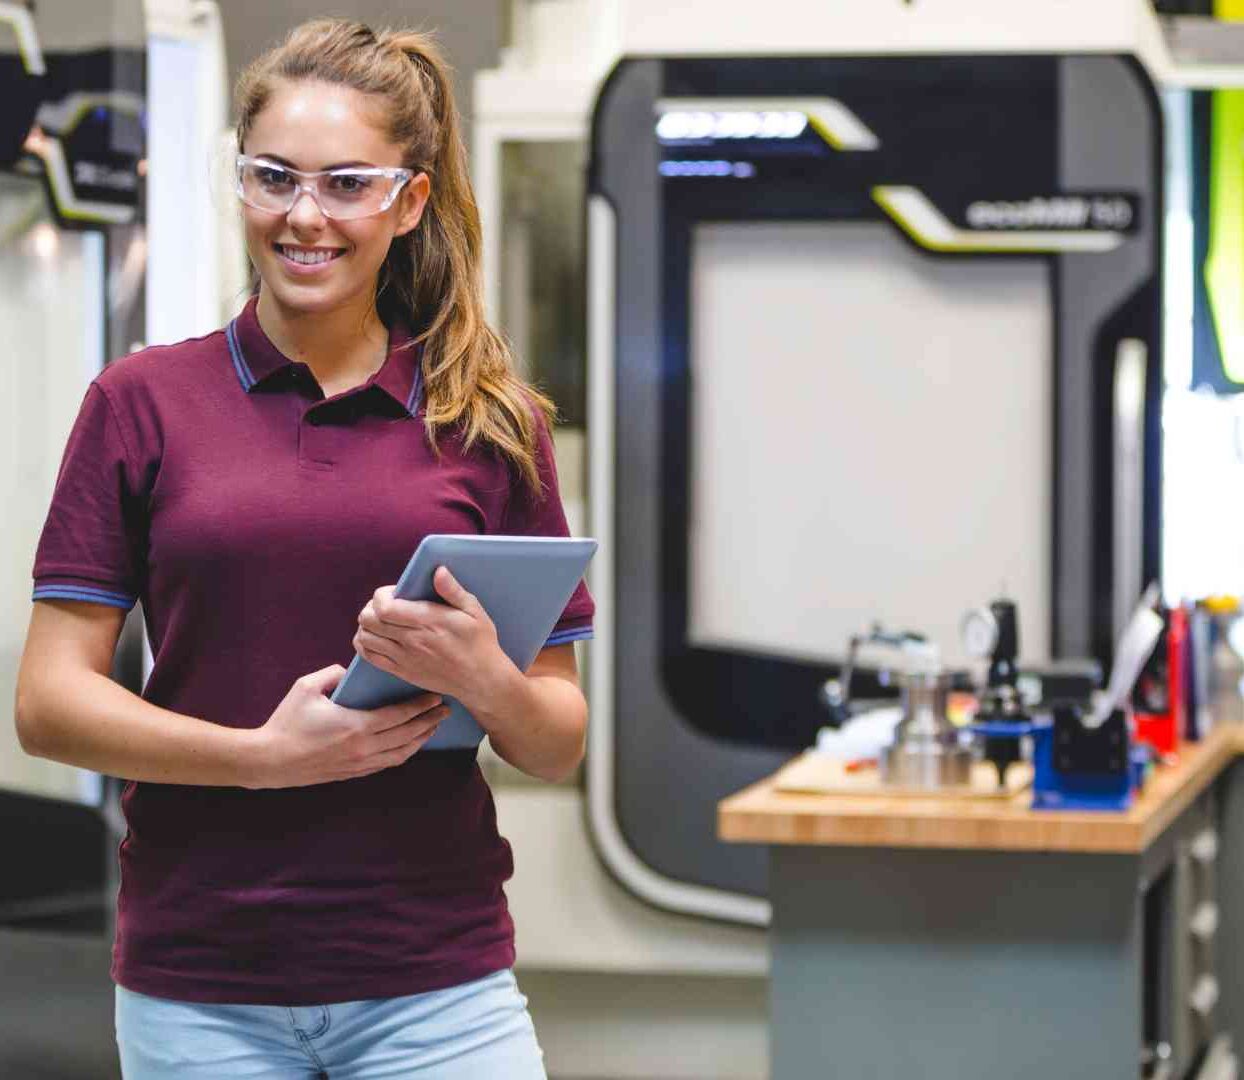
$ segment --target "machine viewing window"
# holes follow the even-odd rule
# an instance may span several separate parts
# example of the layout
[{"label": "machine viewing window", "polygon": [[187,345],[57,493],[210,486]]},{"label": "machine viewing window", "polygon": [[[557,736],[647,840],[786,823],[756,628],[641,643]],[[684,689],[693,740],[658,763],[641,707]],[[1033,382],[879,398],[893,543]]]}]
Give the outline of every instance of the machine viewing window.
[{"label": "machine viewing window", "polygon": [[693,231],[691,266],[690,416],[691,420],[687,641],[694,646],[826,661],[842,656],[849,636],[876,622],[927,633],[951,663],[964,662],[957,626],[964,608],[1004,591],[1020,605],[1025,657],[1036,662],[1049,658],[1052,352],[1048,265],[1035,261],[938,261],[919,254],[886,224],[821,222],[700,224]]}]

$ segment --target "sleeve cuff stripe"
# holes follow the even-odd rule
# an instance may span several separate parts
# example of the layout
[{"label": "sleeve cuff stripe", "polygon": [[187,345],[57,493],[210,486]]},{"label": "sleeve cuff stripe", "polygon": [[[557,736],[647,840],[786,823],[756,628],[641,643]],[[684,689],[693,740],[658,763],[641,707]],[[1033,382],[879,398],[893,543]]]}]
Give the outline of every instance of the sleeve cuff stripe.
[{"label": "sleeve cuff stripe", "polygon": [[557,631],[550,635],[546,642],[546,646],[563,644],[579,640],[585,640],[593,638],[593,629],[590,625],[586,627],[575,628]]},{"label": "sleeve cuff stripe", "polygon": [[47,599],[65,599],[89,601],[128,609],[134,606],[137,599],[126,594],[86,587],[49,585],[36,587],[33,592],[32,600]]}]

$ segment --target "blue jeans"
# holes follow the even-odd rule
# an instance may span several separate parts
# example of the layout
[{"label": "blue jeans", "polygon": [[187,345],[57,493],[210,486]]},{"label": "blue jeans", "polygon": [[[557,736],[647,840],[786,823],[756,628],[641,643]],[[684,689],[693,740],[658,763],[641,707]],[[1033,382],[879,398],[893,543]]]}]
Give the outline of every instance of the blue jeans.
[{"label": "blue jeans", "polygon": [[408,996],[309,1006],[186,1003],[144,995],[117,986],[115,1004],[116,1033],[124,1080],[212,1080],[258,1078],[265,1080],[380,1080],[384,1078],[434,1080],[546,1080],[541,1053],[527,1008],[512,971],[505,970],[460,986]]}]

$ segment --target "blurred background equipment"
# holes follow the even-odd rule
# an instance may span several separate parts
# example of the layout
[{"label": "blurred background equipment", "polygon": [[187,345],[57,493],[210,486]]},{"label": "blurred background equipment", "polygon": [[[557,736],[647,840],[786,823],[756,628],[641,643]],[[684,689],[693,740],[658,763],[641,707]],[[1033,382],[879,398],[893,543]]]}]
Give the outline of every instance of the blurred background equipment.
[{"label": "blurred background equipment", "polygon": [[[146,164],[146,42],[143,10],[137,0],[99,4],[84,13],[77,4],[52,0],[33,13],[23,5],[5,5],[3,15],[13,33],[0,41],[0,66],[6,115],[20,117],[25,132],[6,124],[0,164],[0,311],[10,352],[3,368],[6,454],[4,504],[8,509],[2,582],[4,619],[0,627],[0,695],[7,720],[0,728],[0,799],[6,810],[5,865],[23,868],[0,883],[0,922],[9,925],[103,929],[107,923],[105,883],[107,860],[102,813],[106,798],[100,776],[24,755],[17,746],[12,717],[17,667],[31,608],[30,570],[65,440],[89,383],[109,357],[124,353],[143,329],[143,284],[146,256],[142,187]],[[132,633],[118,654],[116,674],[136,688],[141,665]]]},{"label": "blurred background equipment", "polygon": [[[1117,625],[1159,566],[1161,438],[1161,115],[1147,70],[1132,58],[1081,54],[1070,39],[1054,53],[1001,55],[982,39],[952,55],[895,55],[912,41],[897,13],[881,56],[849,56],[859,31],[845,24],[809,57],[679,55],[687,40],[672,43],[664,59],[622,59],[603,91],[594,115],[589,224],[593,308],[604,320],[592,368],[603,403],[593,417],[593,502],[604,521],[624,522],[597,573],[617,637],[593,646],[593,779],[608,771],[612,795],[591,819],[607,856],[621,845],[669,886],[636,888],[672,908],[745,921],[764,921],[765,853],[713,843],[713,811],[720,797],[772,771],[786,754],[810,744],[825,719],[816,692],[841,661],[842,643],[866,620],[921,628],[955,666],[962,599],[1008,582],[1031,661],[1074,656],[1108,660]],[[653,785],[681,793],[674,805],[653,803]]]},{"label": "blurred background equipment", "polygon": [[[108,361],[149,343],[178,340],[220,325],[229,295],[242,283],[243,270],[219,225],[222,205],[210,192],[210,166],[226,122],[223,52],[218,10],[208,0],[105,0],[85,5],[69,0],[42,0],[36,5],[0,3],[0,321],[5,330],[3,454],[0,496],[7,511],[0,588],[0,693],[5,719],[0,728],[0,941],[0,1075],[28,1078],[112,1076],[116,1072],[108,972],[115,891],[116,847],[123,833],[117,780],[25,755],[17,744],[12,717],[17,669],[31,609],[30,570],[65,442],[89,383]],[[145,676],[141,606],[128,618],[114,662],[113,677],[138,693]]]},{"label": "blurred background equipment", "polygon": [[[588,651],[591,720],[585,845],[574,790],[544,790],[494,771],[499,810],[520,870],[510,894],[530,963],[547,971],[656,969],[691,972],[706,959],[689,944],[725,920],[761,926],[766,918],[764,853],[714,841],[715,801],[807,746],[827,716],[817,699],[852,631],[872,619],[922,627],[958,662],[955,623],[964,597],[994,595],[1001,583],[1017,602],[1025,661],[1080,690],[1109,668],[1112,645],[1145,581],[1160,574],[1172,597],[1231,589],[1188,585],[1244,572],[1233,499],[1182,498],[1184,479],[1199,466],[1202,490],[1232,490],[1235,460],[1205,428],[1177,423],[1162,379],[1169,357],[1173,286],[1191,234],[1172,239],[1164,97],[1244,82],[1244,52],[1173,53],[1174,31],[1145,0],[1016,6],[936,4],[729,8],[729,17],[629,0],[514,3],[500,66],[475,77],[473,166],[488,248],[485,292],[536,375],[570,380],[559,357],[590,354],[584,437],[572,427],[559,433],[559,461],[571,504],[585,475],[592,533],[606,540],[591,582],[599,603],[598,633]],[[524,855],[556,824],[583,934],[540,911],[539,879],[523,877]],[[659,908],[698,915],[667,952]],[[560,244],[545,241],[539,263],[530,236],[537,220],[562,222]],[[991,94],[956,121],[950,85]],[[565,282],[558,319],[540,321],[550,278]],[[585,277],[567,221],[589,221]],[[566,171],[586,170],[587,207],[565,190]],[[1075,250],[1016,250],[1048,233]],[[886,104],[908,82],[909,105]],[[1214,438],[1208,458],[1189,440]]]}]

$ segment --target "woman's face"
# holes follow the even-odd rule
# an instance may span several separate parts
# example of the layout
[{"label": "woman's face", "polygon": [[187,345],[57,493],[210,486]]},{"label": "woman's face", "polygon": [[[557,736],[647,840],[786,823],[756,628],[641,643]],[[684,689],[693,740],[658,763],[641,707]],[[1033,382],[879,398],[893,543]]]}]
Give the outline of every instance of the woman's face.
[{"label": "woman's face", "polygon": [[[271,297],[287,310],[322,313],[359,302],[370,303],[380,269],[393,239],[416,228],[429,195],[429,179],[421,172],[403,187],[399,196],[387,210],[370,217],[347,220],[327,219],[311,196],[303,191],[287,214],[267,212],[242,204],[248,253]],[[315,171],[348,165],[402,166],[402,148],[389,141],[377,123],[384,103],[350,88],[314,81],[280,82],[263,109],[254,119],[242,152],[304,171]],[[330,253],[328,261],[306,263],[307,253]]]}]

